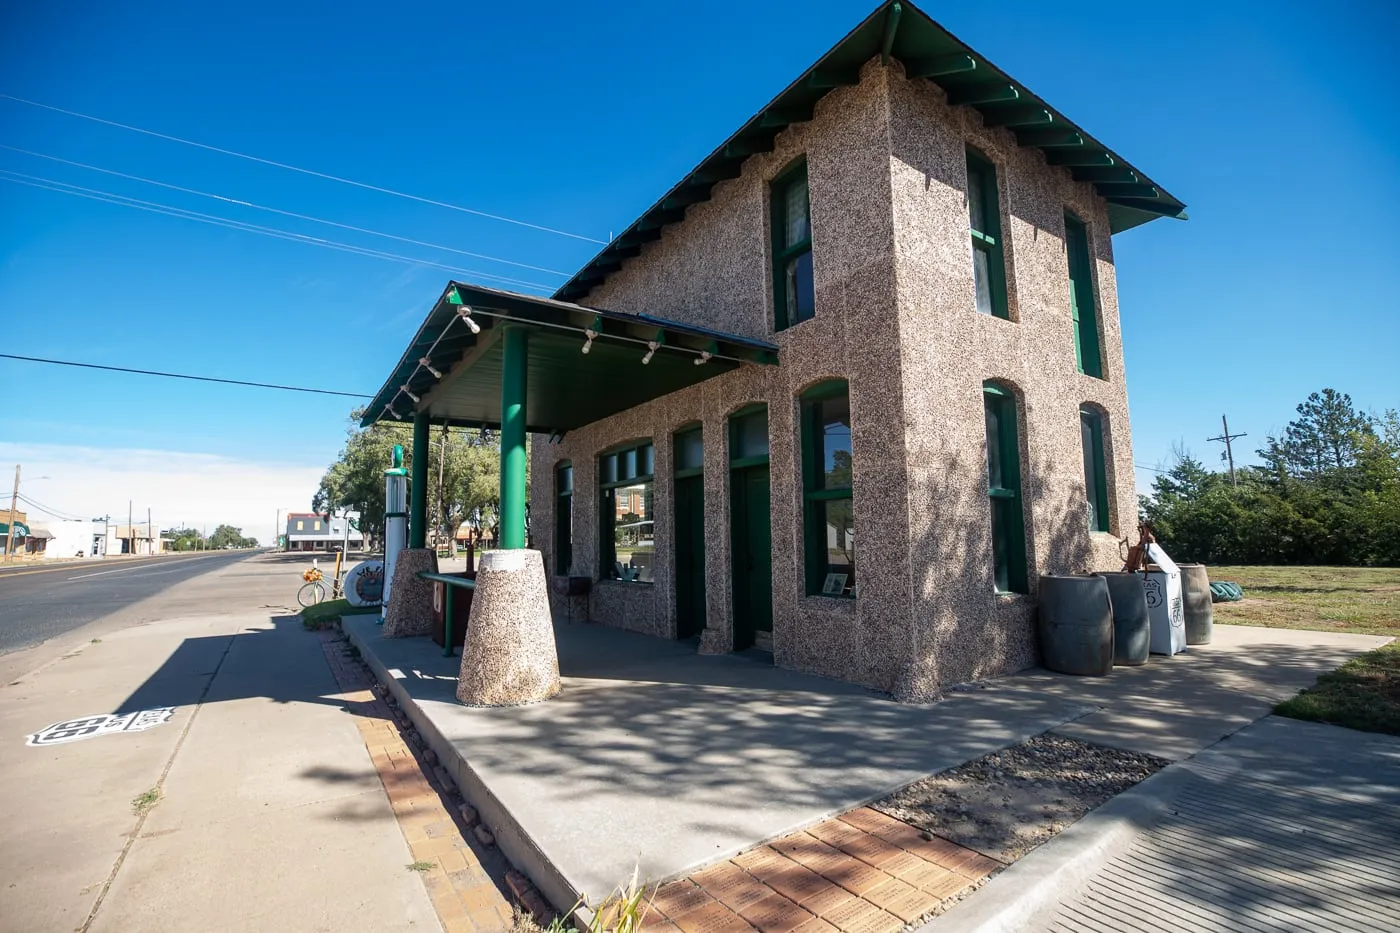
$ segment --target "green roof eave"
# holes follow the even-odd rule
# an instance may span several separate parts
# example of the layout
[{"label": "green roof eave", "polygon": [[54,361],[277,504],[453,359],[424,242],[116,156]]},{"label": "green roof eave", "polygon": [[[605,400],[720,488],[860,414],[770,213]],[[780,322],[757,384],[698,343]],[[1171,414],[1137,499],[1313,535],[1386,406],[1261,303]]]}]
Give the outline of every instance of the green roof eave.
[{"label": "green roof eave", "polygon": [[526,416],[528,431],[544,433],[567,431],[733,369],[745,362],[775,364],[778,348],[773,344],[647,315],[600,310],[557,300],[451,281],[421,325],[397,365],[362,415],[362,427],[385,419],[407,421],[417,412],[426,412],[431,421],[465,427],[492,427],[500,424],[500,336],[507,325],[531,329]]},{"label": "green roof eave", "polygon": [[910,77],[923,77],[942,87],[952,103],[963,103],[980,111],[987,125],[1010,128],[1023,146],[1041,149],[1052,164],[1067,166],[1076,180],[1090,182],[1109,205],[1110,231],[1115,234],[1163,216],[1184,219],[1186,205],[961,41],[907,0],[887,0],[825,55],[706,158],[555,292],[555,299],[579,300],[649,241],[659,239],[663,227],[683,220],[687,206],[710,199],[716,183],[739,176],[743,162],[752,155],[773,150],[776,137],[791,124],[810,120],[817,102],[836,87],[858,84],[861,66],[875,57],[899,59]]}]

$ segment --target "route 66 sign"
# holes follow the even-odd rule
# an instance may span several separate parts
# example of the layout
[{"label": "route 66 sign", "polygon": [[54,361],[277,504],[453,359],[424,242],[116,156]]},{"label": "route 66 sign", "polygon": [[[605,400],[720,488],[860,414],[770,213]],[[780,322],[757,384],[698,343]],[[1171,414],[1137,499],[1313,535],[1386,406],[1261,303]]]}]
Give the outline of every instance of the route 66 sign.
[{"label": "route 66 sign", "polygon": [[28,737],[26,744],[32,747],[56,745],[119,732],[138,732],[168,722],[172,717],[176,707],[163,707],[119,715],[103,714],[81,717],[53,724]]}]

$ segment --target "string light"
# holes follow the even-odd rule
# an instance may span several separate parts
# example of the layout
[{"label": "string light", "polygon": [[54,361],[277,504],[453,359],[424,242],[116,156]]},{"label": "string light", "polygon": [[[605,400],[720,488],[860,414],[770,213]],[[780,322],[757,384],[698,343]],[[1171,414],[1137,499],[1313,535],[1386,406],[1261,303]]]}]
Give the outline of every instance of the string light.
[{"label": "string light", "polygon": [[419,396],[415,394],[406,385],[401,387],[401,391],[405,394],[416,404],[420,403],[421,400]]},{"label": "string light", "polygon": [[432,365],[428,357],[425,356],[419,360],[420,365],[433,375],[435,379],[440,380],[444,375]]},{"label": "string light", "polygon": [[471,316],[469,307],[463,305],[459,310],[459,314],[474,335],[481,333],[481,327]]},{"label": "string light", "polygon": [[647,343],[649,349],[642,359],[642,363],[645,365],[650,363],[660,345],[659,341],[652,340]]},{"label": "string light", "polygon": [[390,403],[386,408],[386,409],[391,416],[397,421],[403,420],[401,416]]},{"label": "string light", "polygon": [[701,352],[699,357],[692,362],[697,366],[707,363],[712,357],[712,353],[707,350]]}]

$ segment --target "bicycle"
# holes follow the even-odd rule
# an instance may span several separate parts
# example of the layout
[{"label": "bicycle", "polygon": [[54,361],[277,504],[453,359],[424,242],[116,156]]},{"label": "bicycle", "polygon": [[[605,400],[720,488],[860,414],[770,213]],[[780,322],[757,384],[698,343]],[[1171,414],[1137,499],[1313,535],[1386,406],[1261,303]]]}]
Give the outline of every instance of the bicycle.
[{"label": "bicycle", "polygon": [[338,599],[343,597],[341,564],[342,554],[336,553],[336,569],[328,587],[322,570],[315,566],[303,572],[304,585],[299,589],[297,597],[300,605],[304,608],[308,608],[328,599]]}]

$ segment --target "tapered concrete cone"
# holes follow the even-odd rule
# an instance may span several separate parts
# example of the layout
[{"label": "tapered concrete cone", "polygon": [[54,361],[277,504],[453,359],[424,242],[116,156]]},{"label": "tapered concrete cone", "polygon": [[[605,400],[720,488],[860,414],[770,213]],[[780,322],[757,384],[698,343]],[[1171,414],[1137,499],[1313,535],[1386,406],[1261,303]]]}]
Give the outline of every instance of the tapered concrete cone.
[{"label": "tapered concrete cone", "polygon": [[560,691],[559,667],[542,556],[537,550],[514,549],[485,552],[480,561],[463,652],[457,691],[458,700],[472,706],[511,706],[543,701]]},{"label": "tapered concrete cone", "polygon": [[432,605],[433,583],[419,578],[417,574],[423,571],[438,572],[436,550],[425,548],[405,548],[399,552],[390,591],[390,601],[387,607],[382,635],[387,638],[430,635],[433,625],[433,610]]}]

